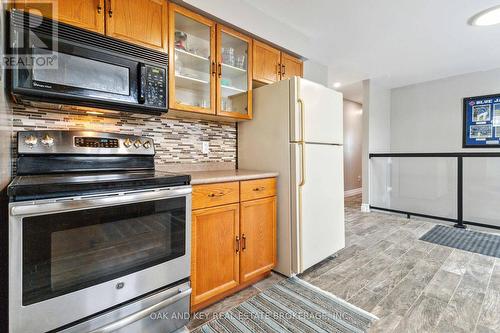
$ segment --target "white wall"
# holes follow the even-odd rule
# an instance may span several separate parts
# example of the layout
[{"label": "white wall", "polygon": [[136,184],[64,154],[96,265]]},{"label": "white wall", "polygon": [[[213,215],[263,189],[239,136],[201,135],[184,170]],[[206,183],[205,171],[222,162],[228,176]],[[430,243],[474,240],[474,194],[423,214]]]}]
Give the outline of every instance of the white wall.
[{"label": "white wall", "polygon": [[362,141],[363,137],[362,114],[362,106],[358,103],[344,99],[343,112],[343,122],[344,128],[343,132],[344,136],[344,190],[349,191],[361,188],[362,160]]},{"label": "white wall", "polygon": [[372,153],[389,151],[391,146],[391,134],[390,130],[391,126],[391,90],[380,86],[372,82],[370,82],[368,94],[369,92],[369,124],[370,128],[369,133],[369,152]]},{"label": "white wall", "polygon": [[244,30],[309,59],[314,59],[315,53],[313,40],[294,27],[284,23],[272,17],[267,13],[256,8],[248,3],[248,1],[240,0],[185,0],[184,2]]},{"label": "white wall", "polygon": [[[500,69],[473,73],[412,85],[392,90],[391,113],[391,151],[396,152],[455,152],[467,150],[462,148],[462,132],[463,98],[468,97],[500,93]],[[486,151],[496,151],[493,149],[486,149]],[[476,148],[472,151],[481,151]]]},{"label": "white wall", "polygon": [[305,79],[316,82],[322,84],[326,86],[328,85],[328,67],[317,62],[310,60],[306,60],[304,63],[303,75]]},{"label": "white wall", "polygon": [[184,2],[218,18],[232,24],[253,34],[271,42],[308,59],[304,64],[304,78],[324,85],[328,85],[328,67],[318,62],[314,59],[316,54],[313,50],[313,40],[292,26],[275,19],[266,13],[254,7],[242,0],[185,0]]},{"label": "white wall", "polygon": [[382,152],[386,152],[390,151],[391,141],[391,90],[380,86],[370,80],[365,80],[363,83],[363,135],[362,161],[362,189],[363,197],[362,201],[365,206],[369,204],[369,185],[370,181],[369,166],[369,153]]}]

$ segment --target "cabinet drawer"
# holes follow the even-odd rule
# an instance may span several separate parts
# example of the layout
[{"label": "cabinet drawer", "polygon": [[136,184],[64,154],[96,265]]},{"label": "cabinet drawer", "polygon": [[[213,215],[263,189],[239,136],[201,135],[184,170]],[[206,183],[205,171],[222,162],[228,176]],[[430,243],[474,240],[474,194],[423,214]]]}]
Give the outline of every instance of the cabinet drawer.
[{"label": "cabinet drawer", "polygon": [[268,178],[264,179],[261,179],[245,181],[241,181],[240,191],[241,201],[245,201],[274,196],[276,195],[276,178]]},{"label": "cabinet drawer", "polygon": [[222,183],[201,185],[197,185],[193,186],[192,199],[192,210],[211,207],[234,203],[239,203],[239,182],[230,182],[228,183]]}]

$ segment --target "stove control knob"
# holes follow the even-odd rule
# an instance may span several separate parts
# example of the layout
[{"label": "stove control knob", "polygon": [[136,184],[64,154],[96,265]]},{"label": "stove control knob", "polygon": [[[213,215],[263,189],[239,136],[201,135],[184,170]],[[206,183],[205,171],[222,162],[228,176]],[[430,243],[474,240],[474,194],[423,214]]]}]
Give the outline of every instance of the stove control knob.
[{"label": "stove control knob", "polygon": [[41,142],[42,144],[48,147],[52,146],[54,143],[54,138],[49,135],[50,134],[46,134],[42,137]]},{"label": "stove control knob", "polygon": [[123,143],[126,148],[128,148],[132,145],[132,141],[128,138],[127,137],[124,141],[124,143]]},{"label": "stove control knob", "polygon": [[34,135],[30,135],[26,137],[25,138],[24,143],[29,146],[32,147],[36,145],[38,141],[37,137],[34,136]]},{"label": "stove control knob", "polygon": [[141,147],[142,146],[142,142],[138,139],[134,142],[135,149],[136,147],[137,149]]},{"label": "stove control knob", "polygon": [[143,146],[145,149],[149,149],[151,146],[151,142],[149,141],[145,141],[147,142],[144,142]]}]

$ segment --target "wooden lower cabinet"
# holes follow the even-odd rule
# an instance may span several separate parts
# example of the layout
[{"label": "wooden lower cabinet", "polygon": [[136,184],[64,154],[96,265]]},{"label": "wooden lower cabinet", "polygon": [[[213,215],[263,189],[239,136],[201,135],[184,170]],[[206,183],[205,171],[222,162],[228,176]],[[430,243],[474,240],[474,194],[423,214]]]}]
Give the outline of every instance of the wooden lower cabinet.
[{"label": "wooden lower cabinet", "polygon": [[276,197],[260,199],[240,203],[240,227],[241,241],[240,268],[240,282],[246,282],[270,270],[275,266],[276,260],[276,248],[275,244],[276,236]]},{"label": "wooden lower cabinet", "polygon": [[192,250],[191,271],[192,305],[198,304],[235,287],[239,284],[239,245],[236,240],[239,235],[239,204],[232,204],[223,206],[193,211],[192,218]]},{"label": "wooden lower cabinet", "polygon": [[[192,213],[191,280],[192,291],[191,302],[191,311],[196,311],[209,305],[267,276],[276,263],[276,198],[274,189],[269,192],[265,191],[259,192],[263,196],[271,192],[268,197],[262,197],[240,202],[240,196],[236,197],[237,203],[225,204],[211,208],[204,207],[200,208],[204,201],[200,201]],[[193,193],[197,193],[198,198],[204,192],[211,193],[217,189],[234,188],[236,183],[227,183],[193,186]],[[258,181],[236,182],[239,189],[251,186],[259,188],[276,184],[273,178]],[[211,205],[209,201],[204,205]]]}]

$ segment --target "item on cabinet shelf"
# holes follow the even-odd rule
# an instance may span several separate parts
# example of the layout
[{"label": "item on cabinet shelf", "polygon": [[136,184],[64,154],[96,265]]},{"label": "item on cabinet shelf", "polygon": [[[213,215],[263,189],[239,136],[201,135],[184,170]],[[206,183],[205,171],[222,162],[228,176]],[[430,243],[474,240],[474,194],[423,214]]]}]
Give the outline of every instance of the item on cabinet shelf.
[{"label": "item on cabinet shelf", "polygon": [[238,56],[235,67],[245,70],[246,68],[246,55],[242,55]]},{"label": "item on cabinet shelf", "polygon": [[235,61],[234,48],[230,47],[222,47],[222,61],[223,63],[228,65],[233,66],[235,65]]},{"label": "item on cabinet shelf", "polygon": [[207,108],[209,106],[209,102],[207,100],[203,99],[200,103],[199,107],[200,106],[204,108]]},{"label": "item on cabinet shelf", "polygon": [[233,103],[229,97],[223,97],[221,102],[222,104],[222,110],[227,111],[232,111],[233,107]]},{"label": "item on cabinet shelf", "polygon": [[175,48],[187,51],[187,41],[188,37],[187,33],[186,33],[182,31],[176,31],[175,34]]},{"label": "item on cabinet shelf", "polygon": [[226,86],[232,86],[232,80],[227,78],[223,78],[222,80],[221,78],[221,85]]},{"label": "item on cabinet shelf", "polygon": [[205,48],[194,48],[187,50],[194,55],[199,56],[205,58],[210,58],[206,55],[209,53],[207,49]]},{"label": "item on cabinet shelf", "polygon": [[183,68],[183,64],[180,60],[176,54],[175,56],[175,74],[177,75],[181,75]]}]

